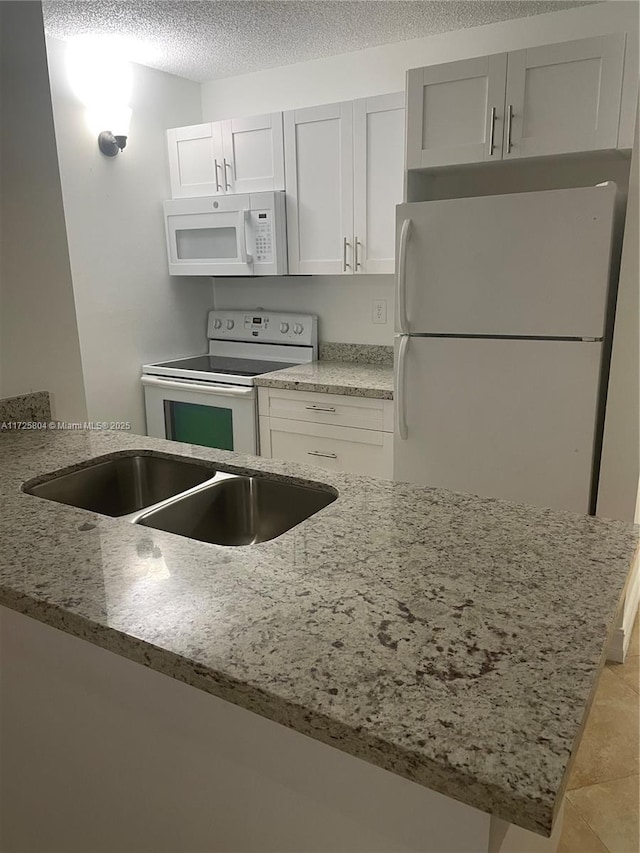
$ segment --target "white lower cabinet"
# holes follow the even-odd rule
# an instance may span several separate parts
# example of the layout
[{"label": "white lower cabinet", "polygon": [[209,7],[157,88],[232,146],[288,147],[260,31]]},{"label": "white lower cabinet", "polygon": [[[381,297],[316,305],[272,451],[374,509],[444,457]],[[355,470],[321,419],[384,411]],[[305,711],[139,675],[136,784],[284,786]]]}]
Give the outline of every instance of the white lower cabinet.
[{"label": "white lower cabinet", "polygon": [[393,479],[393,401],[311,392],[305,392],[259,387],[260,452],[262,456],[386,479]]}]

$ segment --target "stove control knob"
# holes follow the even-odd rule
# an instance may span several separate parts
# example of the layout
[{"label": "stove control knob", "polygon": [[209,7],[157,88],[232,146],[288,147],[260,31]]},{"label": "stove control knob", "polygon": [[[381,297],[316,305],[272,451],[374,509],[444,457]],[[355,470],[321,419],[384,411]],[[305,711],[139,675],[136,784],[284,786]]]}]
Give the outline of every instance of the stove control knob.
[{"label": "stove control knob", "polygon": [[235,324],[233,320],[232,319],[228,319],[226,323],[226,327],[228,330],[232,330],[233,329]]},{"label": "stove control knob", "polygon": [[303,327],[300,323],[296,323],[293,328],[294,334],[298,335],[302,333],[303,331]]},{"label": "stove control knob", "polygon": [[283,321],[280,325],[280,329],[281,333],[286,334],[289,330],[289,323]]},{"label": "stove control knob", "polygon": [[213,325],[214,329],[220,329],[222,326],[222,320],[218,318],[219,319],[215,319]]}]

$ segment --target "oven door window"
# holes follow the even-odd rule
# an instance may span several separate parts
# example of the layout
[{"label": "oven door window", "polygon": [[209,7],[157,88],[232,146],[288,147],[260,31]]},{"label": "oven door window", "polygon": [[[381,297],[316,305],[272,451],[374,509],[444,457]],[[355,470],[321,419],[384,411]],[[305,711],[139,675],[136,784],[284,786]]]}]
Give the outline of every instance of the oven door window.
[{"label": "oven door window", "polygon": [[169,400],[164,401],[166,432],[167,438],[182,442],[227,450],[233,450],[233,414],[231,409]]}]

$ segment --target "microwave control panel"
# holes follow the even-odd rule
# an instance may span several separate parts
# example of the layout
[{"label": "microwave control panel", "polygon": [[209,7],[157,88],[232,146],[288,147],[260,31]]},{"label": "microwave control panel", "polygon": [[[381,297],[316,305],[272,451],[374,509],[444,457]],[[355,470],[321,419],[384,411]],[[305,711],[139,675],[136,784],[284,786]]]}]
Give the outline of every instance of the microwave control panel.
[{"label": "microwave control panel", "polygon": [[273,230],[273,210],[252,210],[251,215],[252,227],[255,243],[255,249],[254,260],[259,263],[272,263],[274,259],[273,252],[274,239]]}]

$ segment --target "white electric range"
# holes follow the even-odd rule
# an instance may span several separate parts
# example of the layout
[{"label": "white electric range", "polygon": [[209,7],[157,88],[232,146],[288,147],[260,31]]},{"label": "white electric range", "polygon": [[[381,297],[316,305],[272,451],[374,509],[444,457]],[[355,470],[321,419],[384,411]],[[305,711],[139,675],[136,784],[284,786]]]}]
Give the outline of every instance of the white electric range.
[{"label": "white electric range", "polygon": [[310,315],[257,311],[210,311],[208,317],[209,353],[144,366],[141,380],[144,388],[148,435],[217,448],[253,454],[258,454],[257,399],[254,378],[264,373],[317,360],[317,317]]}]

